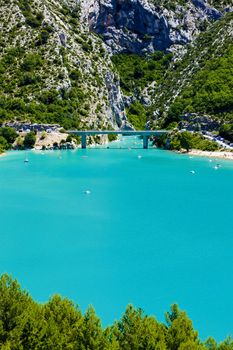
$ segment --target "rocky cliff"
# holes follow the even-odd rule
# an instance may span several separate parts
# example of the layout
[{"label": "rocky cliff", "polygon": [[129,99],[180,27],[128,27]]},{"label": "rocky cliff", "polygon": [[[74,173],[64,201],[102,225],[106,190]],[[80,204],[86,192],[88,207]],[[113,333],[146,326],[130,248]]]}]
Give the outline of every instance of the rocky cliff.
[{"label": "rocky cliff", "polygon": [[116,53],[123,52],[140,54],[157,50],[169,50],[173,51],[193,40],[199,33],[205,29],[209,22],[219,19],[225,11],[233,9],[229,4],[220,6],[218,10],[213,7],[211,2],[203,0],[173,1],[139,0],[92,0],[90,1],[82,0],[83,18],[88,24],[89,28],[94,32],[102,36],[104,41],[111,52]]},{"label": "rocky cliff", "polygon": [[[232,0],[109,0],[7,0],[0,0],[0,14],[1,18],[0,33],[0,121],[12,119],[28,120],[60,124],[67,128],[109,128],[130,127],[125,114],[137,112],[137,124],[143,127],[146,121],[159,110],[169,108],[167,101],[173,101],[177,95],[184,90],[187,79],[180,78],[178,87],[173,77],[177,77],[177,65],[191,50],[200,36],[210,35],[211,26],[222,21],[233,8]],[[180,70],[181,74],[191,76],[192,67],[188,64],[185,70]],[[215,52],[222,43],[218,38]],[[167,82],[174,81],[174,90]],[[221,39],[221,27],[217,36]],[[133,61],[131,59],[129,54],[134,54]],[[199,62],[189,61],[200,66]],[[158,101],[165,101],[162,106]],[[154,104],[154,109],[147,109]],[[223,43],[226,36],[222,35]],[[118,61],[118,66],[112,63]],[[121,76],[122,72],[128,77]]]}]

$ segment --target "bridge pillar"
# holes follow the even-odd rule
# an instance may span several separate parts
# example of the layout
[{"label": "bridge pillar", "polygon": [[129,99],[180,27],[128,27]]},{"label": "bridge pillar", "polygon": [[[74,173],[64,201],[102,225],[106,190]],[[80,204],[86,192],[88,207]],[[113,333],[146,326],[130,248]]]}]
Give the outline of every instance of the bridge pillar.
[{"label": "bridge pillar", "polygon": [[82,149],[86,149],[86,134],[82,134]]},{"label": "bridge pillar", "polygon": [[143,147],[144,149],[148,149],[148,136],[147,135],[143,135]]}]

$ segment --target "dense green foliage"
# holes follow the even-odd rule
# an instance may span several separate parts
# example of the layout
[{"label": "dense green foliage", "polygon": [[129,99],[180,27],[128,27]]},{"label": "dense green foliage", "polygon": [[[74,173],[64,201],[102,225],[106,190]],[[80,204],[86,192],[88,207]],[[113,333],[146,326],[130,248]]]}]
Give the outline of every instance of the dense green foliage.
[{"label": "dense green foliage", "polygon": [[[113,68],[111,64],[105,60],[106,52],[99,38],[91,33],[83,32],[79,20],[81,4],[61,2],[59,6],[54,8],[56,15],[51,22],[43,4],[37,4],[35,0],[13,0],[17,7],[17,12],[3,16],[2,34],[0,34],[0,121],[16,119],[47,123],[59,123],[66,129],[90,127],[93,119],[97,128],[108,128],[106,119],[103,121],[109,107],[108,95],[105,83],[106,72]],[[124,94],[132,97],[133,104],[127,108],[126,112],[130,122],[137,128],[143,128],[150,119],[153,127],[165,127],[173,120],[178,121],[182,113],[189,112],[206,113],[225,120],[232,119],[232,54],[233,50],[231,33],[232,13],[226,13],[220,21],[205,26],[204,22],[196,23],[196,27],[203,25],[203,33],[187,47],[187,53],[173,57],[171,53],[156,52],[150,55],[119,54],[112,57],[113,64],[120,77],[120,85]],[[175,16],[184,16],[186,8],[190,6],[190,2],[185,0],[150,0],[158,7],[178,11]],[[231,0],[209,0],[210,5],[223,10],[225,6],[231,4]],[[150,36],[146,34],[142,40],[150,40]],[[181,11],[178,9],[180,5],[185,9]],[[62,27],[66,28],[63,34]],[[157,119],[161,122],[158,126]]]},{"label": "dense green foliage", "polygon": [[136,93],[149,84],[153,82],[160,83],[162,80],[165,72],[172,58],[172,54],[165,54],[160,51],[158,51],[153,54],[149,56],[141,56],[134,54],[120,54],[112,56],[112,60],[120,76],[120,84],[124,93],[129,94],[133,92]]},{"label": "dense green foliage", "polygon": [[4,137],[9,144],[13,144],[16,139],[18,135],[16,131],[15,130],[15,129],[8,127],[1,127],[0,130],[0,136]]},{"label": "dense green foliage", "polygon": [[103,61],[106,53],[100,38],[82,28],[79,20],[80,12],[80,4],[74,1],[68,3],[64,1],[58,2],[27,0],[11,0],[9,7],[5,1],[0,0],[0,12],[2,16],[0,42],[0,123],[7,120],[15,120],[59,124],[66,129],[86,128],[91,127],[107,128],[109,122],[106,117],[109,104],[105,82],[105,71],[107,67],[110,71],[112,67],[110,62]]},{"label": "dense green foliage", "polygon": [[108,136],[108,140],[109,142],[116,141],[118,138],[119,137],[115,134],[109,134]]},{"label": "dense green foliage", "polygon": [[191,149],[199,149],[205,151],[215,151],[219,149],[219,147],[217,143],[208,140],[204,138],[201,134],[197,133],[190,133],[186,131],[185,131],[181,133],[177,133],[171,137],[170,144],[170,148],[174,150],[177,150],[184,149],[188,151]]},{"label": "dense green foliage", "polygon": [[204,32],[199,35],[192,45],[188,45],[187,53],[179,60],[177,60],[170,65],[161,84],[155,87],[154,104],[153,109],[159,112],[160,121],[163,121],[165,117],[165,123],[161,126],[166,126],[173,121],[178,121],[182,114],[192,112],[205,113],[214,117],[222,121],[232,120],[233,114],[233,82],[232,77],[233,55],[233,51],[231,31],[233,18],[233,13],[228,13],[222,18],[213,24]]},{"label": "dense green foliage", "polygon": [[153,54],[148,56],[141,56],[134,54],[120,54],[112,56],[112,60],[116,69],[120,77],[120,84],[123,92],[127,95],[134,95],[136,101],[129,106],[126,110],[129,122],[137,129],[144,129],[146,122],[150,115],[150,111],[142,102],[140,96],[143,89],[151,85],[160,83],[163,81],[164,75],[172,59],[172,54],[165,54],[161,51],[157,51]]},{"label": "dense green foliage", "polygon": [[24,148],[28,149],[29,148],[33,148],[34,144],[35,146],[36,138],[35,134],[32,130],[31,132],[27,133],[24,139]]},{"label": "dense green foliage", "polygon": [[177,305],[172,305],[170,311],[166,313],[166,323],[160,323],[152,316],[146,316],[141,309],[137,309],[130,305],[126,309],[121,319],[105,329],[102,328],[101,323],[93,308],[89,307],[84,316],[78,307],[68,300],[55,295],[46,304],[38,304],[30,297],[28,293],[22,290],[17,282],[4,274],[0,280],[0,346],[2,350],[60,350],[67,349],[80,350],[233,350],[233,342],[230,337],[218,345],[212,337],[203,344],[198,337],[198,333],[194,329],[191,321],[184,311],[180,311]]},{"label": "dense green foliage", "polygon": [[220,131],[219,130],[220,136],[221,136],[230,141],[233,142],[233,124],[225,124],[221,126]]},{"label": "dense green foliage", "polygon": [[17,132],[12,128],[8,127],[1,127],[0,130],[0,153],[1,153],[5,150],[11,149],[12,145],[18,136]]},{"label": "dense green foliage", "polygon": [[205,151],[215,151],[219,149],[219,147],[217,143],[209,140],[203,137],[200,133],[196,132],[197,133],[191,133],[187,131],[181,132],[174,131],[172,134],[171,133],[167,139],[167,135],[163,136],[154,138],[154,144],[155,144],[159,147],[168,148],[172,150],[181,150],[183,149],[187,151],[187,152],[192,149],[197,149]]},{"label": "dense green foliage", "polygon": [[[134,55],[115,55],[112,59],[117,70],[120,76],[120,81],[123,92],[127,95],[133,95],[136,100],[127,110],[127,115],[131,123],[137,128],[145,126],[145,121],[153,120],[155,110],[161,127],[167,127],[172,121],[179,121],[181,116],[186,113],[194,113],[207,114],[224,121],[232,120],[233,114],[233,77],[232,73],[233,61],[233,47],[230,33],[233,17],[233,13],[228,13],[199,36],[192,46],[188,46],[187,53],[179,60],[172,61],[172,54],[165,55],[161,52],[155,52],[153,55],[145,57]],[[152,105],[148,106],[144,104],[142,95],[145,95],[145,89],[151,100]],[[170,6],[168,1],[164,1],[163,6]],[[222,1],[221,6],[224,5]]]},{"label": "dense green foliage", "polygon": [[186,112],[199,112],[206,113],[217,116],[218,115],[223,116],[224,114],[233,116],[233,76],[232,72],[233,62],[233,45],[229,45],[229,46],[225,53],[221,57],[212,58],[205,62],[203,62],[203,67],[194,76],[190,85],[186,87],[185,91],[174,101],[168,112],[168,117],[170,120],[179,119],[179,116]]},{"label": "dense green foliage", "polygon": [[147,119],[146,109],[139,101],[135,101],[137,102],[132,103],[128,109],[127,107],[127,115],[129,122],[133,125],[135,129],[142,130],[146,127],[145,126]]},{"label": "dense green foliage", "polygon": [[[187,4],[187,0],[175,0],[177,1],[171,0],[151,0],[152,3],[157,6],[163,6],[168,9],[171,10],[175,10],[177,6],[186,6]],[[221,10],[228,6],[226,5],[232,5],[231,0],[210,0],[208,1],[210,5],[215,7],[216,8]]]},{"label": "dense green foliage", "polygon": [[[0,81],[1,85],[0,94],[0,122],[6,120],[11,120],[15,118],[22,120],[26,120],[30,119],[32,122],[55,123],[59,123],[67,129],[74,127],[75,128],[79,126],[80,116],[85,115],[86,111],[80,109],[79,107],[84,98],[84,94],[80,88],[76,86],[77,74],[75,76],[71,74],[71,80],[74,86],[68,92],[64,90],[59,93],[56,89],[52,88],[49,90],[43,90],[44,84],[41,69],[45,63],[42,55],[38,53],[25,53],[24,49],[20,47],[16,47],[7,51],[0,61]],[[35,97],[33,101],[28,98],[33,92]],[[8,78],[5,77],[8,72]]]}]

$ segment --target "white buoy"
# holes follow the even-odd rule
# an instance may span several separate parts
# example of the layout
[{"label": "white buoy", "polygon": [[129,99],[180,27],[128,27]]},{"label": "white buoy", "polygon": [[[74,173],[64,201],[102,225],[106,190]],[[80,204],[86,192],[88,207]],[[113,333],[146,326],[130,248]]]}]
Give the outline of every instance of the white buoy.
[{"label": "white buoy", "polygon": [[195,171],[193,170],[189,172],[192,174],[195,174]]},{"label": "white buoy", "polygon": [[143,157],[140,155],[138,155],[137,158],[140,159]]}]

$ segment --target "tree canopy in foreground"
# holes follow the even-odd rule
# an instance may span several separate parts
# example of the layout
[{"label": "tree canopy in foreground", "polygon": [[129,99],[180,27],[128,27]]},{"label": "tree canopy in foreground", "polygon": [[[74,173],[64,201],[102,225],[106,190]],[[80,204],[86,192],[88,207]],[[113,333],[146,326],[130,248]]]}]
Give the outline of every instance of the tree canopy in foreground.
[{"label": "tree canopy in foreground", "polygon": [[79,350],[198,350],[233,350],[233,341],[230,337],[218,345],[213,338],[209,338],[206,342],[202,343],[193,327],[192,322],[184,311],[180,311],[176,304],[172,305],[170,310],[165,315],[165,323],[160,323],[152,316],[145,315],[142,309],[136,309],[132,305],[128,305],[121,319],[104,329],[92,306],[83,315],[76,304],[55,294],[46,304],[40,304],[34,301],[26,291],[22,290],[17,281],[5,274],[0,277],[0,350],[17,350],[30,349],[37,350],[41,349],[52,350],[68,349]]}]

